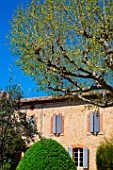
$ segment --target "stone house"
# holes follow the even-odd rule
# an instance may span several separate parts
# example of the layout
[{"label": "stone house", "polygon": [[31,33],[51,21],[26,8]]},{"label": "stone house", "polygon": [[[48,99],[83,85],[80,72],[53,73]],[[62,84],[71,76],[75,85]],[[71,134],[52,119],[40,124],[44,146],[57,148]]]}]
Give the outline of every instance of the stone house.
[{"label": "stone house", "polygon": [[96,150],[98,146],[105,138],[109,138],[112,134],[113,128],[113,107],[104,108],[100,108],[95,106],[92,106],[86,103],[78,101],[79,100],[74,101],[70,99],[63,98],[41,97],[39,98],[26,98],[22,99],[23,106],[22,107],[22,112],[26,111],[28,118],[32,115],[34,115],[35,119],[35,125],[39,132],[41,132],[43,136],[47,138],[51,138],[57,141],[62,145],[67,149],[71,156],[76,162],[76,164],[78,168],[78,170],[96,170]]}]

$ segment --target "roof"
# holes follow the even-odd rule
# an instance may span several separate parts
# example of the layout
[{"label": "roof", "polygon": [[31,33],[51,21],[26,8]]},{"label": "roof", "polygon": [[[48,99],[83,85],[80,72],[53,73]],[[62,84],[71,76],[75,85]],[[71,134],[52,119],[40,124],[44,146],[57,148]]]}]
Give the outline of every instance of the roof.
[{"label": "roof", "polygon": [[[84,93],[83,92],[82,97],[84,97],[86,100],[83,100],[79,98],[77,94],[65,96],[48,96],[40,97],[26,98],[22,98],[21,101],[23,105],[30,105],[39,104],[52,103],[61,102],[59,103],[64,102],[73,102],[77,104],[85,104],[87,103],[87,98],[90,101],[99,101],[100,103],[102,102],[104,98],[103,97],[103,92],[94,93],[94,92],[92,93]],[[113,99],[113,95],[112,97],[111,94],[107,92],[106,95],[107,100],[110,101]],[[102,107],[105,107],[106,105],[104,106],[103,104]]]},{"label": "roof", "polygon": [[72,97],[62,96],[64,97],[60,96],[62,97],[58,96],[60,97],[56,96],[58,97],[48,96],[43,96],[45,97],[40,97],[26,98],[22,98],[21,101],[23,104],[23,105],[30,104],[39,103],[37,104],[47,103],[62,102],[64,102],[71,99],[72,101]]}]

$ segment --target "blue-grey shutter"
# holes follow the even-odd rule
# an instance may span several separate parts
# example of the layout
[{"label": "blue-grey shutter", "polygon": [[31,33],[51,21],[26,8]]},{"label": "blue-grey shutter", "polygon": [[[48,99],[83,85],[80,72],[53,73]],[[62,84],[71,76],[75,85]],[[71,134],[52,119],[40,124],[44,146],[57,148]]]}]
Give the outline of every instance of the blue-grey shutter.
[{"label": "blue-grey shutter", "polygon": [[62,116],[58,115],[57,116],[57,134],[60,134],[62,131]]},{"label": "blue-grey shutter", "polygon": [[72,159],[73,157],[73,149],[70,147],[68,147],[68,151],[71,157]]},{"label": "blue-grey shutter", "polygon": [[88,168],[88,148],[83,148],[83,168]]},{"label": "blue-grey shutter", "polygon": [[57,132],[57,116],[53,116],[53,124],[52,128],[53,134],[56,134]]},{"label": "blue-grey shutter", "polygon": [[100,117],[98,113],[96,112],[94,112],[94,132],[98,132],[96,133],[100,132]]},{"label": "blue-grey shutter", "polygon": [[35,123],[36,119],[34,118],[32,118],[32,122]]},{"label": "blue-grey shutter", "polygon": [[94,115],[92,114],[90,114],[90,133],[93,133],[94,131],[93,124],[94,126]]}]

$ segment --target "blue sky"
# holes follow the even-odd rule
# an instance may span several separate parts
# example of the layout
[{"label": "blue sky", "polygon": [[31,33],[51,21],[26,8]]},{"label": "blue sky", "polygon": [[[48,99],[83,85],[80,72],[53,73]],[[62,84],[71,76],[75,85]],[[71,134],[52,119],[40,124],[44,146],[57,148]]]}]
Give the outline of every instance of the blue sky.
[{"label": "blue sky", "polygon": [[[8,85],[10,73],[9,72],[9,68],[12,67],[12,73],[15,81],[15,78],[18,83],[19,83],[24,90],[24,97],[36,97],[43,96],[47,95],[43,92],[37,92],[33,90],[36,86],[35,82],[33,82],[29,76],[24,75],[24,72],[19,70],[19,69],[14,63],[14,56],[11,56],[11,55],[8,49],[9,48],[8,45],[6,46],[3,44],[8,44],[7,39],[5,38],[8,33],[8,29],[9,31],[10,29],[9,21],[11,21],[12,15],[13,15],[15,10],[17,9],[18,5],[19,4],[24,3],[24,4],[26,3],[26,0],[5,0],[0,0],[0,66],[1,64],[0,70],[0,87],[4,90],[6,89],[4,88]],[[27,0],[27,3],[28,1],[30,4],[31,0]]]}]

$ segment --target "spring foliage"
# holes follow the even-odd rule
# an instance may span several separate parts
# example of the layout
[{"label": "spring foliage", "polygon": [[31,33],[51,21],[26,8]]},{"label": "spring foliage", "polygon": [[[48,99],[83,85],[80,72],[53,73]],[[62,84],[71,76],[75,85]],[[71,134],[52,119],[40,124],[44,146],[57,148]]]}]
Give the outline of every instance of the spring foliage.
[{"label": "spring foliage", "polygon": [[59,143],[54,140],[50,139],[43,139],[37,142],[28,149],[24,155],[24,156],[20,162],[19,163],[16,170],[43,170],[76,170],[75,164],[73,160],[71,158],[69,154]]},{"label": "spring foliage", "polygon": [[56,94],[72,95],[77,93],[79,98],[87,102],[101,106],[113,105],[113,101],[109,101],[109,99],[105,101],[101,100],[97,102],[93,99],[95,98],[89,99],[84,97],[81,93],[88,92],[101,91],[110,92],[111,95],[113,95],[113,85],[112,81],[113,77],[113,23],[112,25],[113,17],[113,1],[111,0],[65,0],[32,0],[31,4],[26,3],[26,8],[20,5],[12,18],[11,29],[8,37],[10,44],[10,50],[13,54],[18,56],[16,63],[25,73],[31,75],[32,79],[37,83],[39,90],[43,90],[47,92],[53,92],[54,96]]}]

